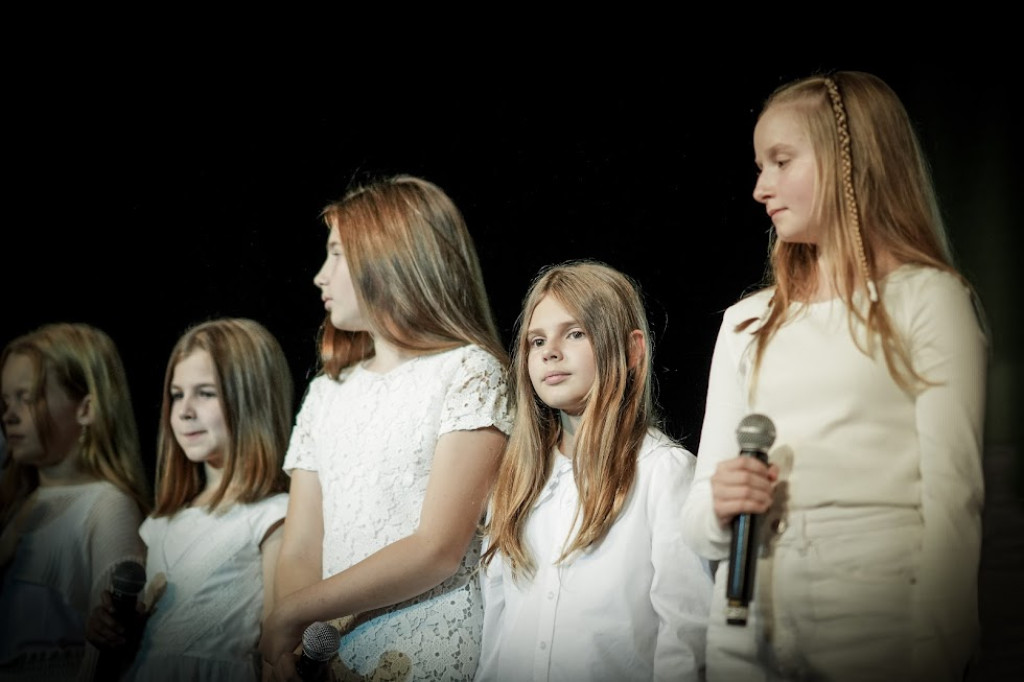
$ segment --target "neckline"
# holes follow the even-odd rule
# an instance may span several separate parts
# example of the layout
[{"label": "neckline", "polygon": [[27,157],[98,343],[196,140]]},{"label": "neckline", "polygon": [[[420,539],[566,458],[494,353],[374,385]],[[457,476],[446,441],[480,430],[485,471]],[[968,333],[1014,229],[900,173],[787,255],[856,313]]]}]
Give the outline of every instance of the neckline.
[{"label": "neckline", "polygon": [[[890,271],[883,277],[875,281],[880,289],[879,294],[885,295],[882,286],[890,283],[897,282],[903,279],[918,266],[913,263],[903,263]],[[831,298],[806,302],[802,301],[793,301],[791,305],[802,306],[809,308],[830,306],[837,303],[844,304],[845,302],[840,296],[836,295]],[[858,289],[853,296],[853,301],[858,304],[862,302],[864,298],[864,294],[862,290]]]},{"label": "neckline", "polygon": [[425,356],[413,356],[383,372],[373,370],[367,367],[369,360],[363,360],[359,362],[354,366],[355,370],[366,376],[376,379],[384,379],[404,373],[409,367],[415,364],[418,360]]}]

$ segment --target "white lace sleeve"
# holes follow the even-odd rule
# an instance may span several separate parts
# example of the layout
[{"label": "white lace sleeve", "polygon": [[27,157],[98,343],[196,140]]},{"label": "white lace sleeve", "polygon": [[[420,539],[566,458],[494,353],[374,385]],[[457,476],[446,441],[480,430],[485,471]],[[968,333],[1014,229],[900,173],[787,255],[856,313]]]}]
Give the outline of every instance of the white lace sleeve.
[{"label": "white lace sleeve", "polygon": [[318,472],[319,468],[315,454],[315,441],[314,437],[323,399],[323,389],[326,381],[332,381],[329,377],[321,375],[310,383],[294,424],[284,462],[283,468],[289,475],[294,468]]},{"label": "white lace sleeve", "polygon": [[469,346],[463,355],[447,392],[442,412],[440,433],[461,430],[470,430],[492,426],[507,434],[511,432],[512,417],[509,400],[506,374],[497,359],[479,347]]}]

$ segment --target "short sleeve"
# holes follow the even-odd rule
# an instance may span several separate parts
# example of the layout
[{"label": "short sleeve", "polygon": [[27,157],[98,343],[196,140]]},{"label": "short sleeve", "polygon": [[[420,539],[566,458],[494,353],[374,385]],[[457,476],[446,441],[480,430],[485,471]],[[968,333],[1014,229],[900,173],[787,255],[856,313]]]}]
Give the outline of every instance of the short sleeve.
[{"label": "short sleeve", "polygon": [[252,513],[249,519],[249,525],[251,529],[251,536],[257,545],[262,542],[268,530],[275,524],[285,518],[289,497],[287,493],[279,493],[263,500],[253,505]]},{"label": "short sleeve", "polygon": [[326,382],[331,381],[329,377],[319,376],[310,383],[293,426],[283,466],[284,471],[289,474],[296,469],[318,472],[319,466],[315,453],[315,427],[322,409],[325,394]]},{"label": "short sleeve", "polygon": [[89,512],[86,525],[93,581],[90,590],[90,609],[99,604],[102,592],[108,588],[114,567],[124,561],[134,561],[145,567],[146,559],[146,547],[139,532],[143,519],[142,512],[132,497],[110,483],[97,497]]},{"label": "short sleeve", "polygon": [[507,435],[511,432],[512,418],[508,395],[507,376],[503,367],[491,354],[476,346],[468,346],[461,354],[442,408],[440,433],[463,430],[471,430],[493,426]]}]

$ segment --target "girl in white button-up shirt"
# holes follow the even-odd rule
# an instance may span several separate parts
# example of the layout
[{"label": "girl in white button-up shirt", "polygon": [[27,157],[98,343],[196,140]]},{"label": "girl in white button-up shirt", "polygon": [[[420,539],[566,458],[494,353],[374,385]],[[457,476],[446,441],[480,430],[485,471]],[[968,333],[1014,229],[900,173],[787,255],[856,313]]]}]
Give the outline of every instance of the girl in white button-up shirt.
[{"label": "girl in white button-up shirt", "polygon": [[545,268],[531,286],[519,321],[512,376],[517,404],[513,429],[492,500],[482,578],[485,601],[483,647],[476,680],[703,680],[705,634],[712,584],[708,567],[681,539],[679,515],[694,473],[695,457],[655,427],[649,330],[639,289],[629,277],[597,261],[578,261]]}]

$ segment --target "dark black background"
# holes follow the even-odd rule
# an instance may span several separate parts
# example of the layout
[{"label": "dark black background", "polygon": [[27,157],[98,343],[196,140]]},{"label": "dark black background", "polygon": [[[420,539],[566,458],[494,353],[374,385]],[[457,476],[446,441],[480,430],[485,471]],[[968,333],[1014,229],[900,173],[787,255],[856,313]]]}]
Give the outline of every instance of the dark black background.
[{"label": "dark black background", "polygon": [[421,175],[443,187],[462,209],[476,240],[497,318],[508,342],[529,280],[545,264],[579,256],[602,259],[636,277],[645,289],[654,333],[660,400],[671,432],[696,451],[710,354],[721,311],[762,277],[770,222],[751,196],[755,173],[751,144],[752,126],[763,98],[779,83],[820,69],[847,68],[871,70],[886,79],[904,99],[931,159],[960,264],[981,290],[993,319],[996,358],[1008,358],[1010,347],[1020,347],[1019,316],[1008,300],[1011,191],[1021,188],[1005,65],[913,64],[878,58],[764,60],[741,70],[685,67],[665,59],[508,63],[482,68],[468,60],[430,69],[414,63],[346,74],[222,61],[129,60],[86,56],[17,85],[26,95],[12,100],[9,198],[16,208],[2,238],[8,314],[0,332],[2,342],[45,321],[88,321],[108,330],[120,347],[130,376],[145,451],[152,453],[166,357],[178,335],[190,324],[220,315],[253,317],[275,332],[293,364],[297,401],[315,363],[314,334],[324,312],[311,279],[322,261],[326,233],[317,212],[354,178],[397,171]]},{"label": "dark black background", "polygon": [[[215,29],[200,40],[191,33],[151,35],[137,26],[126,43],[86,30],[70,46],[37,26],[26,50],[9,50],[5,87],[6,222],[0,234],[3,304],[0,344],[47,321],[81,321],[100,326],[118,342],[129,374],[147,465],[152,470],[163,375],[170,348],[188,325],[217,316],[249,316],[263,323],[281,340],[296,379],[296,407],[315,364],[314,335],[324,313],[312,279],[322,260],[326,233],[317,213],[356,177],[402,171],[439,183],[461,207],[476,241],[495,312],[507,344],[528,282],[543,265],[571,258],[599,258],[633,275],[644,287],[654,330],[656,371],[669,432],[697,451],[708,366],[722,310],[762,278],[770,222],[751,196],[755,175],[750,135],[762,101],[780,82],[835,68],[870,70],[888,81],[905,101],[930,160],[960,267],[977,286],[990,316],[993,350],[986,452],[990,480],[986,527],[988,591],[982,597],[992,658],[1000,656],[1003,634],[1021,633],[1006,593],[1019,585],[1021,558],[1019,431],[1022,328],[1013,265],[1021,254],[1017,202],[1022,185],[1020,115],[1010,100],[1021,87],[1016,62],[976,36],[969,51],[957,40],[934,41],[944,49],[882,49],[885,38],[869,32],[844,42],[859,47],[783,58],[774,51],[779,43],[799,44],[806,36],[765,16],[762,35],[741,52],[716,43],[685,49],[644,34],[569,43],[539,56],[535,37],[463,45],[427,38],[401,53],[384,26],[351,21],[314,27],[304,39],[325,49],[309,56],[265,29],[236,47]],[[377,44],[361,53],[339,49],[347,39],[370,36]],[[12,22],[7,33],[18,46],[22,27]],[[703,38],[692,28],[678,42]]]}]

